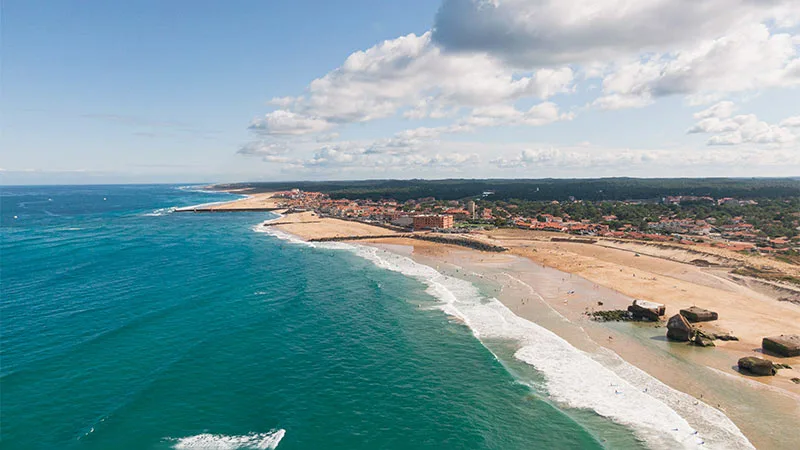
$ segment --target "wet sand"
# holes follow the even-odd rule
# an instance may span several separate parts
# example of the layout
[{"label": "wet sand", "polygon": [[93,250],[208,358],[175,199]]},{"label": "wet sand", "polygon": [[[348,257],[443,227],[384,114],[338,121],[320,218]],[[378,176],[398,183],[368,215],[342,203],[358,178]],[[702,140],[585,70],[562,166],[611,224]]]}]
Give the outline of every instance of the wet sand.
[{"label": "wet sand", "polygon": [[590,320],[584,313],[603,301],[603,308],[624,308],[632,302],[632,298],[577,276],[546,267],[515,255],[484,253],[432,244],[421,244],[413,241],[401,242],[396,239],[382,239],[378,245],[396,252],[404,253],[421,263],[435,267],[443,273],[472,281],[477,284],[488,281],[496,285],[493,295],[519,316],[541,325],[565,339],[577,348],[591,354],[605,365],[615,366],[615,354],[680,392],[684,392],[725,413],[758,448],[793,449],[800,435],[795,424],[800,414],[800,389],[787,379],[798,371],[781,370],[778,377],[752,377],[740,374],[734,367],[740,354],[730,349],[696,347],[667,341],[665,326],[648,323],[603,323]]},{"label": "wet sand", "polygon": [[[779,301],[767,292],[755,290],[728,278],[724,267],[701,268],[680,260],[692,257],[671,249],[672,257],[652,256],[612,246],[515,239],[489,239],[477,236],[488,242],[506,246],[511,251],[497,254],[402,238],[382,238],[360,243],[374,245],[407,255],[446,274],[494,287],[493,295],[517,315],[547,328],[610,368],[619,363],[620,357],[671,387],[723,411],[758,448],[791,449],[800,439],[800,431],[795,424],[800,414],[800,387],[789,379],[800,376],[800,358],[768,358],[795,367],[780,370],[776,377],[754,377],[739,373],[735,366],[739,356],[760,355],[760,337],[785,333],[800,333],[800,305]],[[635,297],[666,304],[668,316],[685,307],[696,305],[718,311],[721,320],[701,326],[708,331],[732,332],[743,340],[737,342],[717,342],[717,348],[702,348],[667,341],[665,326],[649,323],[601,323],[589,319],[585,312],[602,309],[625,309]],[[389,230],[364,224],[334,219],[321,219],[309,213],[287,215],[277,228],[305,239],[354,235],[386,235]]]}]

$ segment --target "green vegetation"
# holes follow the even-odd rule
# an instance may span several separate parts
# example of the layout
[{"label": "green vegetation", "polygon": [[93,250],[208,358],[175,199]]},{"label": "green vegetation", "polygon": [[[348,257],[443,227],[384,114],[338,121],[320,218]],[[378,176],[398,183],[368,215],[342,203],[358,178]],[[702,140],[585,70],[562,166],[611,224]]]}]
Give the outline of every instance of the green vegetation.
[{"label": "green vegetation", "polygon": [[[660,179],[604,178],[600,179],[543,179],[509,180],[489,179],[327,181],[242,183],[217,186],[223,189],[248,188],[255,192],[262,192],[294,189],[322,192],[334,199],[344,198],[370,200],[392,199],[400,202],[425,199],[414,205],[405,205],[400,209],[407,211],[423,206],[437,213],[451,207],[448,201],[474,199],[479,207],[492,209],[495,226],[507,226],[509,217],[518,216],[543,219],[544,214],[606,224],[613,230],[625,225],[646,232],[648,223],[664,218],[706,220],[715,227],[733,224],[739,216],[744,223],[751,224],[761,237],[793,237],[799,235],[797,222],[800,218],[800,178],[745,178]],[[688,201],[684,199],[679,204],[666,204],[663,199],[672,196],[710,197]],[[713,200],[726,197],[742,200],[718,204]],[[617,216],[604,221],[603,216]]]},{"label": "green vegetation", "polygon": [[[506,201],[478,201],[479,206],[493,209],[497,217],[507,217],[509,212],[526,217],[536,218],[540,221],[544,221],[543,215],[547,214],[560,217],[567,216],[574,221],[589,220],[595,223],[606,223],[613,229],[628,224],[645,231],[648,222],[657,221],[661,217],[672,217],[676,219],[711,220],[715,226],[734,224],[734,217],[741,217],[743,221],[752,225],[769,237],[793,237],[799,234],[796,223],[800,218],[800,196],[781,199],[757,198],[757,204],[740,205],[736,203],[717,205],[712,202],[691,202],[669,205],[660,203],[593,202],[580,201],[566,202],[548,202],[513,199]],[[612,220],[604,220],[603,216],[617,216]]]},{"label": "green vegetation", "polygon": [[398,201],[428,197],[434,197],[441,200],[455,200],[482,196],[482,192],[493,191],[491,199],[498,200],[520,199],[534,201],[566,201],[572,198],[596,202],[640,199],[656,201],[666,196],[685,195],[720,197],[733,197],[743,199],[766,198],[787,198],[800,196],[800,178],[707,178],[693,179],[687,178],[663,179],[612,178],[596,179],[521,179],[515,180],[499,179],[394,180],[333,181],[316,182],[308,181],[241,183],[220,186],[230,188],[251,188],[258,192],[263,192],[296,188],[327,193],[333,198],[356,198],[377,200],[385,198],[392,198]]}]

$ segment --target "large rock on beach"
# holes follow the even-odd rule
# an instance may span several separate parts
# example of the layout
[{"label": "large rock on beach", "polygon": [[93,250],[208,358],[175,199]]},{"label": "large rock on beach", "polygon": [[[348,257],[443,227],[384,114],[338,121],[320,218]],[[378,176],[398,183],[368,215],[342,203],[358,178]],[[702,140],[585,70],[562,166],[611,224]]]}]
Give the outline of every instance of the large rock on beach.
[{"label": "large rock on beach", "polygon": [[717,320],[719,315],[715,312],[694,306],[685,309],[681,309],[680,314],[685,317],[688,321],[693,323]]},{"label": "large rock on beach", "polygon": [[762,341],[762,349],[771,353],[785,357],[800,356],[800,335],[779,335],[781,336],[765,337]]},{"label": "large rock on beach", "polygon": [[770,376],[775,375],[777,371],[772,362],[768,360],[751,356],[738,359],[738,366],[741,371],[747,372],[755,375]]},{"label": "large rock on beach", "polygon": [[695,329],[691,337],[690,343],[697,346],[704,347],[714,347],[715,345],[713,341],[715,336],[711,335],[708,335],[702,331]]},{"label": "large rock on beach", "polygon": [[642,319],[652,321],[658,321],[660,316],[665,315],[665,305],[637,299],[633,301],[633,305],[629,305],[627,309],[635,319]]},{"label": "large rock on beach", "polygon": [[693,336],[693,329],[690,323],[680,314],[676,314],[669,319],[667,325],[667,337],[669,340],[685,342],[689,341]]}]

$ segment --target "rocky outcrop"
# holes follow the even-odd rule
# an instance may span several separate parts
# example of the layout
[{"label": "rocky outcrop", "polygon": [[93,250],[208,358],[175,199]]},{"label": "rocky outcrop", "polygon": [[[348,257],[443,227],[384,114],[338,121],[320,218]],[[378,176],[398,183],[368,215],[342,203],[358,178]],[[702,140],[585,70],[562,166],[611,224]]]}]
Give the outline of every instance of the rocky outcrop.
[{"label": "rocky outcrop", "polygon": [[625,310],[603,310],[599,311],[586,312],[586,314],[594,320],[602,322],[608,322],[631,321],[633,320],[633,316],[629,312]]},{"label": "rocky outcrop", "polygon": [[762,343],[762,349],[768,352],[785,357],[800,356],[800,335],[779,335],[781,336],[767,337],[763,338]]},{"label": "rocky outcrop", "polygon": [[751,356],[738,359],[738,366],[739,370],[745,372],[756,375],[767,376],[775,375],[777,371],[772,362],[768,360]]},{"label": "rocky outcrop", "polygon": [[739,341],[738,337],[728,333],[720,334],[714,333],[710,333],[710,337],[715,340],[730,341]]},{"label": "rocky outcrop", "polygon": [[714,347],[715,345],[713,341],[714,339],[714,334],[707,334],[702,331],[698,329],[694,329],[689,341],[691,344],[702,347]]},{"label": "rocky outcrop", "polygon": [[669,319],[667,325],[667,339],[674,341],[687,342],[691,340],[694,330],[690,323],[680,314],[676,314]]},{"label": "rocky outcrop", "polygon": [[715,312],[694,306],[685,309],[681,309],[680,314],[685,317],[688,321],[693,323],[717,320],[719,315]]},{"label": "rocky outcrop", "polygon": [[665,305],[641,300],[634,300],[632,305],[628,306],[627,311],[636,319],[654,321],[658,321],[660,317],[665,314]]}]

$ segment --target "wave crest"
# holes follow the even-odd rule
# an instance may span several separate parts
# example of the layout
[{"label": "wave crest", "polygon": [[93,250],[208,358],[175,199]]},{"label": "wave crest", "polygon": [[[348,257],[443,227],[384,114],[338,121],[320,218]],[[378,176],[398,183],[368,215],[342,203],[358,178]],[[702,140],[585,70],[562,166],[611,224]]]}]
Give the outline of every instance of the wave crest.
[{"label": "wave crest", "polygon": [[232,436],[206,433],[188,437],[175,439],[177,441],[173,447],[176,449],[196,449],[219,450],[249,449],[270,450],[276,449],[286,433],[284,429],[280,429],[265,433],[251,433],[246,435]]}]

